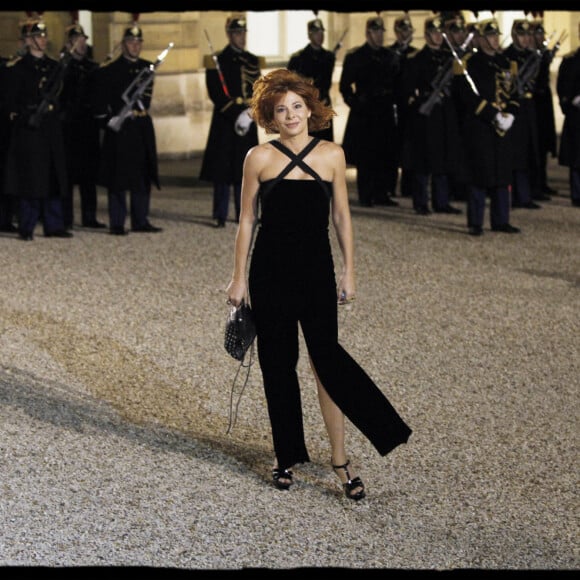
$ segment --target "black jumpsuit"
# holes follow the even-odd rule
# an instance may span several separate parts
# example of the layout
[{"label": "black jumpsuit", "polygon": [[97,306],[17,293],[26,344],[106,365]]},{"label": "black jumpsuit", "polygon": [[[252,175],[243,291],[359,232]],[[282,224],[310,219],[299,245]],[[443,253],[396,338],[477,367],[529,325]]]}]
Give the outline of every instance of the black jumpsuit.
[{"label": "black jumpsuit", "polygon": [[[297,156],[277,141],[270,142],[293,160],[277,178],[262,183],[258,195],[261,208],[261,221],[252,255],[249,274],[249,290],[257,327],[258,352],[271,424],[274,448],[279,468],[286,469],[297,463],[309,461],[304,436],[300,391],[296,369],[299,352],[298,323],[301,327],[308,350],[319,378],[329,395],[347,417],[371,442],[382,456],[409,439],[411,431],[373,381],[338,342],[337,307],[337,293],[334,267],[328,231],[332,184],[322,179],[301,160],[320,140],[315,139]],[[313,180],[283,179],[296,163],[313,176]]]}]

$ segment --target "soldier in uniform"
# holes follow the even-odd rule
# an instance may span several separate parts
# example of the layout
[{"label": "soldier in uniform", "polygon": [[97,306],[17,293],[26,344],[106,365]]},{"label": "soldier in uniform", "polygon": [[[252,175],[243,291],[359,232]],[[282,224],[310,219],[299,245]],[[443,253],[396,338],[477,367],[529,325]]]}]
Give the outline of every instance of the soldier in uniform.
[{"label": "soldier in uniform", "polygon": [[[452,46],[456,49],[462,47],[468,37],[468,33],[466,25],[466,21],[462,13],[459,11],[449,14],[444,20],[444,30]],[[446,43],[443,49],[449,49]]]},{"label": "soldier in uniform", "polygon": [[233,187],[235,211],[235,221],[239,221],[243,164],[246,154],[250,148],[258,144],[258,135],[257,128],[250,115],[249,105],[253,92],[253,84],[261,75],[261,67],[265,64],[262,59],[245,50],[247,28],[245,19],[241,17],[230,17],[226,21],[227,46],[217,56],[218,65],[211,56],[207,56],[204,63],[206,68],[206,86],[210,99],[214,105],[207,142],[202,161],[199,179],[213,183],[213,217],[216,221],[215,227],[225,227],[228,216],[230,195]]},{"label": "soldier in uniform", "polygon": [[492,231],[517,234],[520,230],[509,223],[510,213],[510,197],[509,188],[513,174],[510,130],[519,109],[519,101],[512,96],[513,86],[510,62],[501,51],[499,38],[500,32],[496,19],[487,19],[479,23],[478,49],[465,63],[468,77],[460,71],[454,78],[454,90],[460,102],[463,115],[461,123],[467,166],[470,172],[470,192],[468,202],[468,226],[470,235],[479,236],[483,234],[483,228],[486,197],[490,197],[490,222]]},{"label": "soldier in uniform", "polygon": [[62,199],[67,190],[66,164],[60,116],[58,95],[62,87],[62,76],[66,61],[57,61],[46,54],[48,31],[45,23],[41,20],[32,20],[24,25],[22,31],[27,49],[26,54],[11,61],[5,88],[5,98],[6,110],[12,123],[10,142],[6,160],[5,183],[5,194],[15,196],[18,200],[18,221],[19,239],[26,241],[33,240],[35,227],[41,220],[45,237],[71,238],[72,234],[65,229],[62,210]]},{"label": "soldier in uniform", "polygon": [[[449,46],[446,42],[441,49],[451,52],[452,48],[460,59],[464,59],[469,57],[473,38],[476,34],[473,30],[468,32],[465,19],[460,11],[450,13],[443,23]],[[462,165],[455,174],[449,174],[449,190],[450,199],[458,201],[467,202],[469,195],[468,173],[463,171],[464,165]],[[460,106],[452,93],[456,107]],[[452,53],[449,57],[456,58]]]},{"label": "soldier in uniform", "polygon": [[536,48],[529,48],[533,41],[532,33],[529,20],[524,19],[515,19],[512,26],[512,42],[504,51],[505,56],[511,61],[517,76],[516,85],[520,102],[520,109],[511,132],[514,145],[513,151],[514,159],[514,173],[512,181],[512,208],[539,209],[542,207],[532,200],[532,172],[537,170],[540,164],[536,109],[534,99],[535,82],[536,76],[525,82],[523,72],[532,60],[537,59]]},{"label": "soldier in uniform", "polygon": [[[2,138],[0,141],[0,176],[4,176],[4,171],[11,127],[9,116],[5,108],[4,97],[4,88],[7,82],[7,65],[10,59],[4,57],[0,57],[0,134]],[[15,219],[14,202],[14,197],[5,195],[3,189],[3,181],[0,179],[0,232],[15,233],[19,230],[14,224]]]},{"label": "soldier in uniform", "polygon": [[[560,105],[564,118],[560,142],[559,159],[559,165],[569,167],[569,179],[572,205],[580,208],[580,47],[563,57],[558,70],[556,87]],[[580,23],[578,33],[580,38]]]},{"label": "soldier in uniform", "polygon": [[396,157],[386,160],[389,167],[391,185],[388,190],[395,193],[400,169],[401,173],[400,184],[400,194],[404,197],[411,197],[412,177],[410,171],[402,169],[400,157],[408,112],[408,105],[406,97],[400,92],[400,82],[408,57],[418,50],[412,43],[415,30],[409,16],[407,14],[395,18],[393,28],[396,39],[388,48],[393,51],[399,60],[399,69],[395,86],[395,97],[397,132],[397,139],[398,143]]},{"label": "soldier in uniform", "polygon": [[345,130],[343,142],[347,163],[356,167],[357,173],[357,185],[359,201],[362,206],[371,207],[375,204],[398,206],[397,202],[390,197],[394,194],[388,188],[393,186],[389,182],[389,160],[397,159],[397,147],[395,109],[395,83],[398,71],[399,61],[394,52],[383,46],[385,26],[382,17],[371,17],[366,21],[366,43],[353,49],[345,55],[339,88],[345,102],[350,108]]},{"label": "soldier in uniform", "polygon": [[[314,85],[319,91],[319,98],[324,104],[331,106],[330,90],[332,83],[332,78],[336,57],[335,52],[328,50],[323,47],[325,36],[325,29],[321,20],[317,18],[308,22],[307,26],[309,42],[307,46],[291,55],[287,68],[307,78],[312,79]],[[316,132],[311,132],[313,136],[330,141],[334,140],[332,118],[329,127]]]},{"label": "soldier in uniform", "polygon": [[534,87],[533,98],[536,110],[536,121],[538,133],[539,155],[539,166],[533,167],[532,180],[532,199],[547,201],[558,192],[549,186],[547,170],[548,157],[557,158],[557,139],[552,89],[550,83],[550,67],[558,46],[547,50],[544,24],[542,18],[531,22],[533,43],[532,47],[541,52],[542,56]]},{"label": "soldier in uniform", "polygon": [[[443,22],[438,15],[426,19],[424,25],[425,46],[409,57],[401,82],[401,90],[409,104],[409,112],[402,154],[402,167],[413,172],[412,198],[414,211],[420,215],[429,215],[429,184],[431,191],[431,201],[432,211],[439,213],[458,214],[462,211],[450,204],[450,176],[455,175],[457,168],[462,166],[459,127],[455,103],[451,95],[452,74],[443,82],[448,70],[452,72],[455,64],[448,51],[442,50],[443,39],[442,32]],[[431,110],[425,110],[424,105],[433,95],[437,96],[437,100]],[[435,81],[440,74],[442,81]]]},{"label": "soldier in uniform", "polygon": [[6,109],[4,89],[9,81],[9,72],[12,64],[26,54],[27,50],[23,34],[27,31],[26,27],[21,27],[18,38],[18,47],[14,55],[7,58],[0,56],[0,134],[2,138],[0,142],[0,232],[11,233],[18,233],[18,227],[16,226],[18,214],[17,200],[14,196],[8,195],[4,195],[4,185],[3,180],[11,130],[11,123],[8,112]]},{"label": "soldier in uniform", "polygon": [[[108,122],[126,106],[122,96],[134,81],[138,84],[144,80],[154,63],[140,57],[144,35],[140,27],[133,25],[125,30],[121,43],[121,55],[105,63],[96,71],[94,79],[94,113],[104,128],[97,182],[108,190],[109,233],[113,235],[127,235],[128,231],[125,227],[127,216],[127,191],[130,191],[130,223],[132,232],[158,233],[162,228],[152,225],[149,220],[151,189],[153,183],[159,190],[158,162],[154,126],[149,113],[153,90],[153,81],[145,90],[143,95],[135,104],[130,116],[125,119],[119,131],[112,130]],[[135,81],[140,74],[142,81]]]},{"label": "soldier in uniform", "polygon": [[105,224],[98,221],[96,217],[97,207],[97,189],[96,185],[98,170],[100,143],[100,130],[98,122],[93,114],[91,104],[92,85],[95,71],[99,68],[98,64],[88,57],[87,37],[82,26],[75,23],[66,29],[67,41],[64,49],[72,56],[65,75],[61,99],[64,138],[67,160],[68,182],[69,187],[63,205],[65,226],[69,229],[73,227],[74,215],[74,186],[78,184],[81,206],[81,222],[83,227],[94,228],[106,228]]}]

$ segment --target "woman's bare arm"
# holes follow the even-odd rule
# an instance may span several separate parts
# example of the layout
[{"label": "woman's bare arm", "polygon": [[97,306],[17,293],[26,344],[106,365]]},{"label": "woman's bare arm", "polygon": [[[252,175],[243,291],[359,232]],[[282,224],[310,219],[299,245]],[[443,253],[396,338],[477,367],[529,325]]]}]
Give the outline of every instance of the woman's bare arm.
[{"label": "woman's bare arm", "polygon": [[338,282],[338,296],[340,301],[353,299],[355,295],[354,241],[346,178],[346,163],[343,149],[335,143],[330,149],[328,155],[333,167],[333,181],[332,219],[343,259],[343,270]]},{"label": "woman's bare arm", "polygon": [[229,301],[234,305],[239,305],[242,300],[247,300],[247,290],[246,273],[249,254],[253,237],[254,229],[257,222],[257,194],[260,186],[259,177],[264,153],[259,145],[248,151],[244,163],[241,196],[241,208],[238,228],[235,241],[233,274],[231,280],[226,289]]}]

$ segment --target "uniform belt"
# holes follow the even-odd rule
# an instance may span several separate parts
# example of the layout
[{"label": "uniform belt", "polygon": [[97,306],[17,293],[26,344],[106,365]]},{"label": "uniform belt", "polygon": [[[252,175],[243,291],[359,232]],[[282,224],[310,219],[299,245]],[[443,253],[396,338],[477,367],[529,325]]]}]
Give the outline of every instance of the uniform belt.
[{"label": "uniform belt", "polygon": [[148,115],[148,113],[145,109],[145,111],[141,110],[132,110],[132,116],[135,117],[144,117]]},{"label": "uniform belt", "polygon": [[369,93],[362,93],[361,92],[360,97],[365,97],[370,100],[377,99],[382,97],[392,95],[394,90],[390,89],[381,89],[381,90]]}]

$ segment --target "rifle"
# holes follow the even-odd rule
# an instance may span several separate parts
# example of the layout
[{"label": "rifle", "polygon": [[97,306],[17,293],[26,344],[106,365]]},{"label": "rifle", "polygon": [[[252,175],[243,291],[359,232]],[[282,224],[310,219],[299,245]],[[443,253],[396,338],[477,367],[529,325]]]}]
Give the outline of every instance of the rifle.
[{"label": "rifle", "polygon": [[548,48],[551,39],[555,32],[551,35],[549,39],[545,40],[543,43],[544,47],[539,50],[544,54],[548,54],[550,63],[552,61],[556,53],[559,49],[562,42],[566,39],[567,35],[567,31],[565,29],[560,35],[560,36],[551,48]]},{"label": "rifle", "polygon": [[54,69],[44,85],[42,91],[42,99],[34,112],[30,116],[28,120],[29,126],[35,128],[39,127],[46,113],[53,110],[59,95],[62,89],[62,83],[67,68],[72,58],[72,54],[74,49],[74,45],[70,50],[61,52],[59,60],[57,65]]},{"label": "rifle", "polygon": [[336,44],[332,52],[336,55],[338,51],[342,47],[344,39],[345,38],[348,31],[348,27],[343,33]]},{"label": "rifle", "polygon": [[542,51],[538,49],[532,49],[524,62],[521,68],[519,68],[515,79],[515,85],[518,96],[522,96],[527,92],[526,89],[535,79],[539,71],[540,65],[542,58]]},{"label": "rifle", "polygon": [[567,36],[567,32],[563,31],[558,39],[552,48],[548,48],[549,42],[554,33],[549,38],[543,42],[543,47],[539,49],[532,49],[531,54],[529,55],[516,76],[515,83],[518,96],[522,96],[526,91],[526,87],[529,87],[535,80],[538,74],[544,55],[548,55],[548,62],[551,62],[565,37]]},{"label": "rifle", "polygon": [[109,120],[107,124],[108,128],[116,132],[120,131],[126,119],[132,115],[133,111],[136,106],[143,111],[145,108],[141,100],[146,91],[152,84],[157,67],[164,61],[170,49],[174,46],[174,42],[170,42],[167,48],[160,53],[155,62],[142,69],[124,92],[121,97],[125,104],[118,113]]},{"label": "rifle", "polygon": [[[454,74],[453,63],[455,56],[461,63],[461,57],[466,53],[467,48],[475,33],[471,32],[458,50],[452,49],[453,57],[449,59],[445,66],[441,67],[431,82],[432,90],[427,99],[423,102],[419,108],[419,112],[424,115],[429,116],[435,105],[441,102],[444,96],[449,96],[449,87]],[[450,47],[452,46],[446,34],[442,33],[445,40]]]},{"label": "rifle", "polygon": [[449,41],[446,35],[444,34],[445,39],[456,62],[458,63],[461,68],[466,79],[472,90],[475,95],[480,96],[480,94],[472,78],[463,62],[461,58],[453,46]]},{"label": "rifle", "polygon": [[224,94],[229,98],[231,98],[225,79],[220,66],[219,61],[217,54],[214,50],[210,40],[210,38],[206,29],[203,29],[207,40],[211,55],[213,61],[214,61],[219,78]]}]

